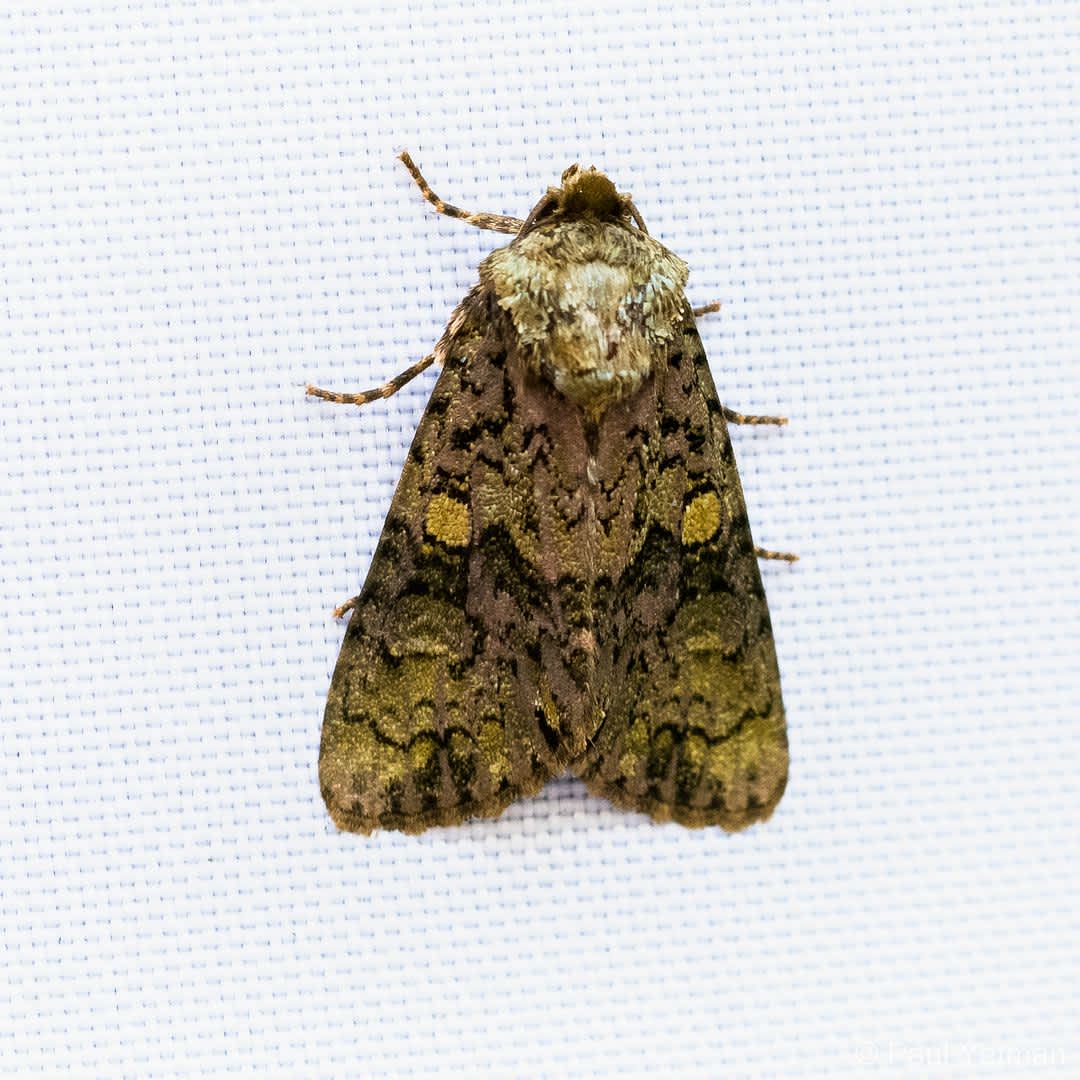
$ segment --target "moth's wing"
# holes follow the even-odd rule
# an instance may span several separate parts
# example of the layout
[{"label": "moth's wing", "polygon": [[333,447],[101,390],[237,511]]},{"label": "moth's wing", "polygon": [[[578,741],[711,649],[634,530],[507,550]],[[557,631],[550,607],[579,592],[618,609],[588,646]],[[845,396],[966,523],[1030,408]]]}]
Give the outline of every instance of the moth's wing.
[{"label": "moth's wing", "polygon": [[320,784],[329,812],[340,829],[364,832],[380,827],[412,832],[499,812],[517,797],[534,792],[583,750],[594,715],[585,701],[593,664],[588,609],[583,571],[573,573],[574,551],[582,545],[556,514],[585,519],[576,508],[588,455],[582,426],[563,399],[529,377],[515,357],[508,357],[490,296],[477,289],[460,308],[450,354],[416,433],[363,590],[355,603],[329,691],[320,752]]},{"label": "moth's wing", "polygon": [[627,539],[607,554],[611,593],[598,601],[597,633],[600,638],[599,699],[603,720],[586,753],[573,766],[591,790],[622,806],[691,826],[718,825],[733,831],[769,816],[784,792],[788,768],[787,737],[772,630],[730,439],[692,315],[687,311],[667,366],[636,396],[606,418],[600,446],[619,449],[598,462],[601,489],[620,489],[634,508],[622,525]]}]

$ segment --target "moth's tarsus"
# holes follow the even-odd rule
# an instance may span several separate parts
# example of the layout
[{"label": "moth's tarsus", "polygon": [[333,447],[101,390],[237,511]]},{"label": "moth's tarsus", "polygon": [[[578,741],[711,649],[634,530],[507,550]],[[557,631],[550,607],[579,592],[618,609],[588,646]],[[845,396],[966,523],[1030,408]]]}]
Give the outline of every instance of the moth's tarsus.
[{"label": "moth's tarsus", "polygon": [[510,234],[517,234],[524,223],[522,220],[503,215],[484,213],[472,213],[447,203],[435,194],[407,151],[402,151],[398,156],[409,172],[425,198],[438,212],[452,218],[458,219],[479,228]]},{"label": "moth's tarsus", "polygon": [[403,161],[435,209],[479,226],[519,234],[481,263],[479,283],[458,306],[431,356],[374,392],[340,394],[308,388],[324,400],[354,404],[387,396],[436,359],[443,368],[413,442],[362,592],[335,613],[351,614],[328,696],[319,760],[320,786],[331,817],[341,829],[364,833],[380,828],[409,832],[495,814],[568,768],[594,793],[660,821],[737,830],[768,817],[783,795],[788,767],[786,728],[774,645],[756,556],[793,560],[754,546],[726,423],[782,423],[777,417],[745,417],[721,406],[685,292],[687,265],[647,234],[632,201],[597,170],[572,167],[538,201],[526,221],[467,213],[438,200],[406,153]]},{"label": "moth's tarsus", "polygon": [[755,545],[754,550],[756,556],[761,559],[783,561],[791,563],[799,561],[799,556],[796,554],[776,551],[765,549]]},{"label": "moth's tarsus", "polygon": [[691,309],[694,317],[700,317],[705,315],[720,312],[722,305],[722,301],[714,301],[705,305]]},{"label": "moth's tarsus", "polygon": [[346,613],[353,609],[359,597],[355,597],[336,607],[332,613],[332,619],[337,620],[343,618]]},{"label": "moth's tarsus", "polygon": [[765,425],[786,426],[789,418],[780,416],[752,415],[742,414],[722,405],[723,415],[728,422],[738,425]]},{"label": "moth's tarsus", "polygon": [[433,352],[381,386],[357,393],[345,394],[321,389],[309,384],[305,387],[307,395],[339,404],[363,405],[371,401],[388,398],[429,367],[437,358],[437,352]]}]

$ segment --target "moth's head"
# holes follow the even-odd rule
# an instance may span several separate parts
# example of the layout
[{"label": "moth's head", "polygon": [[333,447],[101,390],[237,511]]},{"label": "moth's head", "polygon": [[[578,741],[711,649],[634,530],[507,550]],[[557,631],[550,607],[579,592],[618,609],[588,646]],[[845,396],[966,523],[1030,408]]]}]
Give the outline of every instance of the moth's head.
[{"label": "moth's head", "polygon": [[602,173],[593,167],[583,168],[574,163],[562,173],[561,186],[550,188],[533,209],[518,235],[523,235],[537,225],[550,220],[576,220],[590,218],[601,221],[635,224],[643,233],[647,231],[639,213],[628,194],[618,192],[613,183]]}]

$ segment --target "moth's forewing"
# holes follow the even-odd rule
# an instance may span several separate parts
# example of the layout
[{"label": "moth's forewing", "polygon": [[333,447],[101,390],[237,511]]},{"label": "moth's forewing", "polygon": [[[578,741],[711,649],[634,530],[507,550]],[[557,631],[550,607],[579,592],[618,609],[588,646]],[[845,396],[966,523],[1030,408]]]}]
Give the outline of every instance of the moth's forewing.
[{"label": "moth's forewing", "polygon": [[453,351],[421,420],[362,592],[355,603],[329,691],[320,754],[320,783],[329,812],[340,829],[365,832],[381,827],[412,831],[498,813],[513,800],[536,791],[583,750],[594,718],[587,697],[595,658],[582,627],[592,624],[583,565],[574,573],[573,559],[586,549],[577,533],[585,527],[568,498],[583,500],[587,454],[580,412],[549,387],[538,384],[506,351],[504,336],[491,326],[489,297],[475,294]]},{"label": "moth's forewing", "polygon": [[603,720],[586,754],[574,766],[592,790],[623,806],[690,826],[717,825],[734,831],[769,816],[785,789],[788,767],[787,737],[772,630],[731,444],[693,316],[687,310],[679,347],[642,393],[606,416],[600,445],[620,449],[599,459],[599,487],[619,493],[623,521],[632,506],[632,525],[597,580],[611,579],[610,593],[597,598],[597,631],[600,644],[599,701]]}]

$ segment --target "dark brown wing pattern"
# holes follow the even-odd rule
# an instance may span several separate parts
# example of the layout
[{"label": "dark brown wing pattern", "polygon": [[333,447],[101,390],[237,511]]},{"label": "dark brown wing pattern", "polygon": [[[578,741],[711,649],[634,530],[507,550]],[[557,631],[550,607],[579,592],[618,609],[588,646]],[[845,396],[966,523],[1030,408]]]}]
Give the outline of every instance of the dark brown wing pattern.
[{"label": "dark brown wing pattern", "polygon": [[606,415],[600,435],[599,491],[630,502],[634,512],[628,540],[611,551],[599,566],[596,627],[600,645],[596,704],[603,719],[586,753],[572,765],[591,789],[618,805],[691,826],[718,825],[733,831],[769,816],[784,792],[788,765],[787,738],[772,631],[738,475],[721,407],[692,315],[686,311],[679,347],[641,393]]},{"label": "dark brown wing pattern", "polygon": [[514,339],[490,294],[478,287],[466,302],[460,330],[417,432],[363,591],[355,603],[329,693],[320,754],[320,784],[332,818],[343,829],[366,832],[379,827],[411,831],[496,813],[568,766],[583,777],[591,791],[660,820],[737,829],[768,816],[783,792],[787,774],[787,744],[773,639],[738,476],[720,406],[689,308],[670,355],[636,393],[610,407],[596,426],[506,347]]},{"label": "dark brown wing pattern", "polygon": [[466,302],[465,318],[418,429],[362,592],[355,603],[330,688],[320,752],[320,783],[330,814],[339,828],[363,832],[382,827],[413,832],[479,815],[495,815],[519,796],[531,793],[583,752],[595,719],[588,697],[595,666],[585,530],[591,528],[587,493],[581,486],[588,460],[583,423],[577,410],[505,352],[507,335],[490,295],[478,288]]}]

